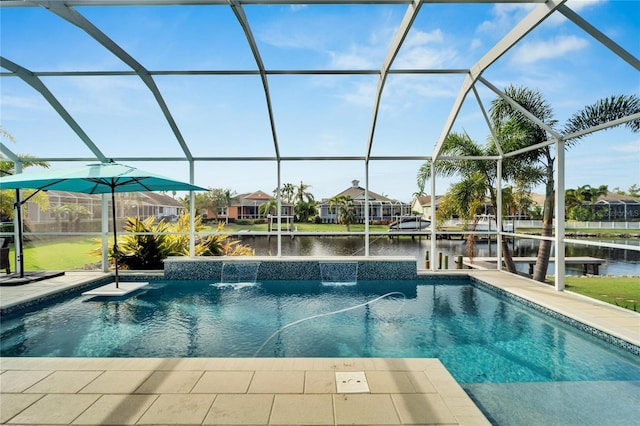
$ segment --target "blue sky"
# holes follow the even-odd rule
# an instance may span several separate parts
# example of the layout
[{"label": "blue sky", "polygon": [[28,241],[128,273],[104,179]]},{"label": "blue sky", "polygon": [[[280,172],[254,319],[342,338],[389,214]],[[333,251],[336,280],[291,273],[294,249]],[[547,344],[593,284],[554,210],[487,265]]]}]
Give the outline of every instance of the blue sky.
[{"label": "blue sky", "polygon": [[[243,7],[267,70],[379,70],[407,5],[255,5]],[[77,7],[76,9],[148,70],[257,70],[256,65],[242,30],[229,6]],[[582,107],[610,95],[640,93],[640,73],[558,13],[537,27],[482,75],[500,90],[509,84],[519,84],[541,91],[554,109],[560,124]],[[378,75],[269,75],[268,80],[280,152],[284,157],[362,156],[366,154]],[[211,76],[158,75],[153,77],[194,157],[273,157],[275,152],[261,80],[257,75]],[[45,84],[107,157],[183,157],[181,149],[149,90],[137,76],[41,76]],[[524,4],[442,4],[424,4],[391,68],[398,69],[469,69],[535,6]],[[463,74],[391,74],[383,93],[371,152],[372,156],[424,156],[432,153],[464,78]],[[0,8],[0,49],[2,56],[32,71],[129,71],[129,67],[78,28],[42,8]],[[1,77],[0,123],[16,142],[2,140],[12,151],[50,158],[91,157],[92,153],[35,90],[16,77]],[[587,137],[567,152],[566,187],[604,184],[625,189],[640,182],[640,136],[625,129],[614,129]],[[640,1],[567,1],[569,7],[633,55],[640,58]],[[239,193],[261,189],[269,193],[277,186],[275,162],[196,162],[194,182],[200,186],[230,188]],[[353,179],[365,181],[364,163],[351,161],[282,161],[282,182],[307,183],[317,198],[329,197],[347,188]],[[408,202],[417,188],[414,180],[421,161],[372,161],[369,173],[370,190]],[[490,134],[474,97],[470,93],[452,129],[483,143]],[[187,162],[157,161],[143,164],[132,160],[125,162],[185,181],[189,179]],[[481,84],[477,87],[485,109],[496,95]],[[452,180],[438,180],[436,193],[444,193]],[[51,163],[56,168],[69,163]]]}]

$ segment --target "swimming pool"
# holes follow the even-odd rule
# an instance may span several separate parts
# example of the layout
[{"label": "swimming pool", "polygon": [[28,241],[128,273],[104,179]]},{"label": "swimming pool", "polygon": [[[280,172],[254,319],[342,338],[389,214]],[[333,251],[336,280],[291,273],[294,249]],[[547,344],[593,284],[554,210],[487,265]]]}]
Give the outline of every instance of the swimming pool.
[{"label": "swimming pool", "polygon": [[[637,356],[608,344],[568,325],[546,316],[464,279],[443,281],[360,281],[355,285],[324,286],[320,281],[266,281],[254,286],[221,286],[209,281],[154,281],[145,289],[123,300],[83,297],[74,297],[51,303],[47,308],[4,317],[0,325],[2,356],[103,357],[395,357],[438,357],[493,421],[499,424],[515,424],[523,403],[546,424],[550,403],[571,411],[566,395],[581,395],[581,408],[593,393],[584,391],[591,386],[626,397],[615,412],[622,419],[637,419],[638,387],[640,383],[640,364]],[[613,419],[591,403],[580,410],[593,409],[611,425]]]}]

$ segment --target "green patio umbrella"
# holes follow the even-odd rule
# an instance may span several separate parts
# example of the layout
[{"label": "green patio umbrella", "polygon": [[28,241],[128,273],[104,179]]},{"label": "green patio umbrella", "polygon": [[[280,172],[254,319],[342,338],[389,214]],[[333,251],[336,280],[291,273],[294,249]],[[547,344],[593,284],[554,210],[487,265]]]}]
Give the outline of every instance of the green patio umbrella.
[{"label": "green patio umbrella", "polygon": [[[190,184],[178,181],[129,166],[113,162],[108,162],[61,169],[56,169],[30,173],[22,173],[6,177],[0,177],[0,189],[21,189],[54,190],[92,194],[111,193],[114,241],[115,274],[116,288],[119,282],[118,269],[118,254],[116,224],[115,192],[179,191],[198,191],[207,189]],[[20,215],[20,206],[16,207]],[[21,277],[23,274],[23,268],[21,268]]]}]

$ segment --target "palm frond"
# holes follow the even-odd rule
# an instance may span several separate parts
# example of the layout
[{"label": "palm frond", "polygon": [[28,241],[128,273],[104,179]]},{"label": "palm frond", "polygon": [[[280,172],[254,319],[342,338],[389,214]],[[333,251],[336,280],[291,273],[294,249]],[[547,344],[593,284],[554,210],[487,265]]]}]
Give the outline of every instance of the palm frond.
[{"label": "palm frond", "polygon": [[[564,126],[563,134],[568,135],[635,114],[640,113],[640,98],[636,95],[618,95],[599,100],[593,104],[587,106],[572,115]],[[635,133],[640,132],[640,119],[626,122],[623,125]],[[584,137],[585,135],[575,137],[568,141],[568,145]]]}]

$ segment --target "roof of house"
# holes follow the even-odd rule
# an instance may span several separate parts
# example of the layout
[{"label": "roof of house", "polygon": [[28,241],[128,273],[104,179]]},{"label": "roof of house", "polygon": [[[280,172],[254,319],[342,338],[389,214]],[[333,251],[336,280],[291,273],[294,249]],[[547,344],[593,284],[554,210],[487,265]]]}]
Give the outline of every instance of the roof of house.
[{"label": "roof of house", "polygon": [[[169,195],[157,192],[137,192],[128,194],[135,194],[143,204],[171,207],[183,207],[182,203]],[[100,201],[102,194],[91,194],[52,190],[47,192],[48,197],[53,198],[63,198],[75,200],[91,200]]]},{"label": "roof of house", "polygon": [[597,204],[631,204],[635,205],[640,203],[640,198],[629,196],[631,195],[624,195],[612,192],[610,192],[606,195],[598,197]]},{"label": "roof of house", "polygon": [[234,197],[234,202],[230,205],[237,206],[252,205],[258,202],[262,203],[267,201],[273,197],[260,190],[254,192],[250,193],[246,193],[238,194]]},{"label": "roof of house", "polygon": [[144,204],[145,198],[149,200],[149,204],[155,205],[177,207],[183,207],[183,204],[181,202],[170,196],[162,193],[154,192],[143,192],[139,193]]},{"label": "roof of house", "polygon": [[[349,196],[352,200],[357,201],[365,201],[365,189],[359,186],[359,180],[352,180],[352,186],[348,188],[336,195],[337,196]],[[368,197],[369,201],[373,201],[382,202],[392,203],[396,204],[401,202],[397,200],[389,198],[385,196],[369,190],[368,193]],[[325,199],[321,202],[325,203],[329,202],[329,199]]]},{"label": "roof of house", "polygon": [[[235,202],[230,205],[237,206],[242,206],[253,205],[257,203],[261,204],[268,201],[274,197],[268,194],[261,190],[250,193],[245,193],[239,194],[234,197]],[[294,205],[283,200],[282,199],[281,204],[283,206],[291,206]]]},{"label": "roof of house", "polygon": [[[420,205],[421,206],[431,206],[432,202],[431,200],[432,196],[428,195],[424,195],[426,196],[419,196],[417,197],[417,201]],[[436,195],[435,197],[436,201],[436,205],[440,203],[444,197],[443,195]]]}]

